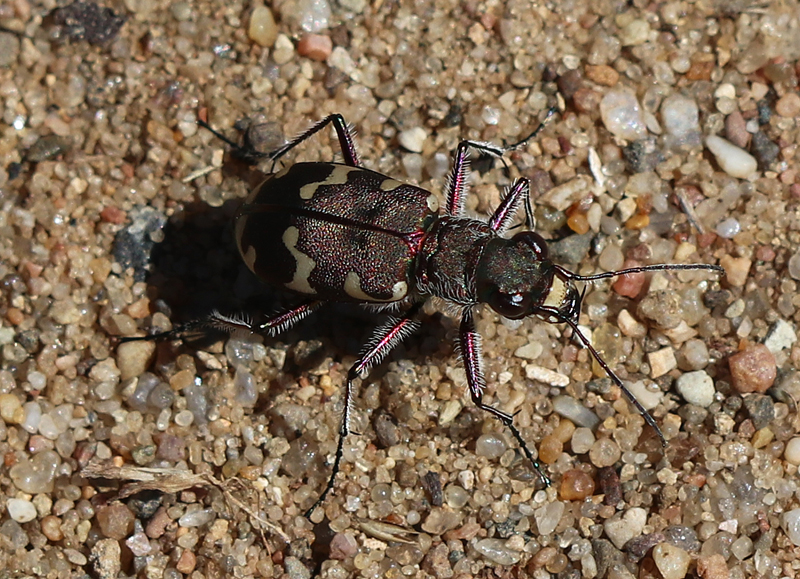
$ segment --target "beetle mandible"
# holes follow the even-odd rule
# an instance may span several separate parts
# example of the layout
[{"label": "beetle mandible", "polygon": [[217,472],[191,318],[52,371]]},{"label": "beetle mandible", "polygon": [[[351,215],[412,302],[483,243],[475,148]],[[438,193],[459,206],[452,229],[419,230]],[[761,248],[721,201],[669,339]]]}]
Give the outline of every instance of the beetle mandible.
[{"label": "beetle mandible", "polygon": [[466,140],[459,142],[447,186],[445,206],[440,212],[436,195],[361,166],[350,130],[341,114],[331,114],[272,153],[246,151],[203,122],[199,123],[239,151],[251,164],[264,159],[274,162],[327,126],[333,125],[342,151],[343,162],[298,162],[270,175],[246,199],[233,219],[237,246],[245,263],[260,279],[303,296],[299,304],[260,325],[215,313],[206,321],[219,328],[264,333],[275,337],[327,302],[351,302],[389,310],[392,314],[387,323],[377,328],[346,376],[343,411],[331,474],[323,493],[305,515],[309,516],[334,487],[343,454],[344,439],[349,434],[355,380],[380,363],[395,345],[421,325],[417,318],[424,302],[431,297],[443,298],[460,310],[459,351],[465,368],[468,389],[475,406],[498,418],[510,431],[546,486],[550,481],[513,422],[513,416],[483,402],[485,384],[480,339],[473,316],[474,307],[487,303],[496,313],[514,320],[533,315],[553,323],[565,323],[666,445],[665,438],[655,421],[577,327],[582,297],[574,284],[632,273],[665,270],[700,270],[723,271],[720,266],[701,264],[657,264],[586,276],[578,275],[550,261],[546,241],[532,230],[523,230],[505,238],[520,205],[525,204],[528,226],[531,220],[528,206],[529,180],[518,178],[487,222],[465,216],[469,149],[498,157],[535,137],[545,122],[523,140],[507,147]]}]

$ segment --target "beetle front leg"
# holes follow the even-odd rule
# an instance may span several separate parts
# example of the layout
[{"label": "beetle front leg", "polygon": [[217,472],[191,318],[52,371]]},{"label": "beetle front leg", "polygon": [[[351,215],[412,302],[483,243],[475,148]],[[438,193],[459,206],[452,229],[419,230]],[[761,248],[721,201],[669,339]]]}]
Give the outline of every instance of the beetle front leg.
[{"label": "beetle front leg", "polygon": [[510,225],[517,211],[521,202],[527,202],[529,195],[529,181],[525,178],[520,178],[514,184],[493,214],[489,221],[489,227],[499,235],[505,232]]},{"label": "beetle front leg", "polygon": [[485,387],[485,380],[481,350],[480,336],[476,330],[472,312],[470,308],[466,308],[463,313],[459,332],[461,354],[465,368],[468,385],[473,402],[479,408],[495,416],[508,428],[516,439],[523,452],[532,464],[543,483],[548,487],[551,483],[549,477],[545,474],[538,460],[534,457],[520,433],[513,423],[513,416],[483,403],[482,398]]},{"label": "beetle front leg", "polygon": [[352,134],[346,122],[341,114],[336,113],[328,116],[314,125],[310,128],[278,149],[268,155],[272,161],[276,161],[292,149],[312,136],[331,123],[333,123],[340,145],[344,159],[344,164],[355,167],[360,166]]},{"label": "beetle front leg", "polygon": [[419,321],[414,319],[421,308],[422,302],[413,305],[401,318],[391,318],[389,322],[376,329],[366,347],[354,365],[349,369],[347,379],[344,396],[344,406],[343,415],[338,435],[338,441],[330,478],[323,492],[319,498],[305,514],[306,518],[310,518],[313,512],[325,499],[334,486],[336,476],[340,469],[345,437],[350,433],[350,425],[353,401],[353,382],[382,360],[401,340],[419,327]]}]

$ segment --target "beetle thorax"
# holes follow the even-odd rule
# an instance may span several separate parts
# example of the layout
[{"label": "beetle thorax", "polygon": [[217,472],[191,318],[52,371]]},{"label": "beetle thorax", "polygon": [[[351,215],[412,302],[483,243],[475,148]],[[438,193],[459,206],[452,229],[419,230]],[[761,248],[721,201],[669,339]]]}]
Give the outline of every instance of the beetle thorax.
[{"label": "beetle thorax", "polygon": [[486,243],[497,238],[486,223],[473,219],[444,216],[433,223],[427,234],[417,257],[415,277],[419,295],[437,296],[460,305],[471,305],[478,302],[475,284],[475,272]]}]

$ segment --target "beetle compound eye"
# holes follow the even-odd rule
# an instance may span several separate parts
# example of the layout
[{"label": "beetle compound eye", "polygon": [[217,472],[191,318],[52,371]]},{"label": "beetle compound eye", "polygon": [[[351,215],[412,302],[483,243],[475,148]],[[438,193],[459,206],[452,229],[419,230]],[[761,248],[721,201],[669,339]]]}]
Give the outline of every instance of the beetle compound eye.
[{"label": "beetle compound eye", "polygon": [[537,259],[544,260],[548,258],[548,250],[546,242],[542,236],[532,231],[523,231],[513,236],[512,241],[516,243],[523,243],[529,247],[534,253]]},{"label": "beetle compound eye", "polygon": [[530,294],[524,293],[515,293],[509,294],[497,292],[489,299],[489,305],[498,313],[509,319],[520,319],[530,314],[531,299]]}]

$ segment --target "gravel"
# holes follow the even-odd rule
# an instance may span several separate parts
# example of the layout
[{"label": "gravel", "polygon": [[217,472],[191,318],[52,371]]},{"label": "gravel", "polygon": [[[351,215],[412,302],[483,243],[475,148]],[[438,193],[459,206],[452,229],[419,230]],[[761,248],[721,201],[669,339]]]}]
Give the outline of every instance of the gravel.
[{"label": "gravel", "polygon": [[[0,394],[0,576],[164,576],[311,577],[318,566],[325,577],[482,576],[502,564],[512,576],[641,577],[655,566],[664,578],[790,577],[800,564],[797,409],[800,248],[798,141],[797,21],[781,3],[764,3],[732,20],[729,11],[709,11],[704,3],[491,3],[294,0],[267,5],[208,1],[39,4],[18,0],[0,6]],[[235,141],[243,130],[268,152],[327,114],[341,113],[356,130],[363,166],[441,193],[458,140],[516,143],[534,128],[550,106],[561,106],[539,136],[498,160],[477,160],[465,204],[470,215],[487,215],[516,177],[530,177],[536,226],[560,264],[586,276],[607,268],[666,261],[721,264],[726,274],[662,272],[590,284],[579,323],[627,384],[634,384],[669,439],[667,449],[564,327],[536,319],[508,322],[487,311],[476,315],[486,362],[486,402],[510,414],[534,454],[541,449],[553,486],[544,489],[507,429],[471,404],[452,342],[458,323],[426,307],[423,328],[360,383],[339,479],[310,522],[302,516],[323,490],[335,452],[345,376],[378,316],[336,305],[282,336],[259,338],[206,334],[196,339],[118,344],[119,337],[169,329],[214,310],[261,319],[289,301],[247,274],[232,242],[230,216],[260,176],[236,166],[224,144],[195,123],[201,118]],[[283,161],[335,160],[339,145],[326,129]]]}]

